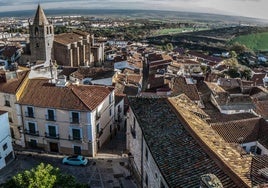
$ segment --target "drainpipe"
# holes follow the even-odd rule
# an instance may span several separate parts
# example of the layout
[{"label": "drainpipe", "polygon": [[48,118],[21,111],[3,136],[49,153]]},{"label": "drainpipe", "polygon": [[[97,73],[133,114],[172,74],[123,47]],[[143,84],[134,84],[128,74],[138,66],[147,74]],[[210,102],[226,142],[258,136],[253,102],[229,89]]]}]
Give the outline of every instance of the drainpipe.
[{"label": "drainpipe", "polygon": [[144,162],[143,155],[143,135],[141,138],[141,188],[143,188],[143,177],[144,173],[143,162]]},{"label": "drainpipe", "polygon": [[25,128],[24,123],[23,113],[22,109],[22,105],[18,105],[20,106],[21,116],[21,120],[22,126],[21,135],[23,138],[24,143],[22,144],[21,142],[22,147],[24,147],[25,149],[26,145],[26,139],[24,133]]}]

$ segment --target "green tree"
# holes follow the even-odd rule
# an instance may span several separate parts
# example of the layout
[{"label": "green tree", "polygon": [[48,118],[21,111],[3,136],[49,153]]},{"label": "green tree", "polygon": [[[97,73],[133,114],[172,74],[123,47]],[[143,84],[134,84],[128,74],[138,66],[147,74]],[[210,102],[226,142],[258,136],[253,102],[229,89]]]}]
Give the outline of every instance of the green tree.
[{"label": "green tree", "polygon": [[236,52],[236,54],[238,54],[248,51],[250,51],[246,46],[237,42],[233,43],[230,47],[229,50],[232,51]]},{"label": "green tree", "polygon": [[225,72],[225,73],[231,77],[231,78],[235,78],[240,77],[240,73],[239,73],[237,68],[230,68],[229,70]]},{"label": "green tree", "polygon": [[243,69],[245,70],[240,70],[241,79],[242,78],[244,78],[248,80],[251,78],[252,73],[251,69]]},{"label": "green tree", "polygon": [[237,57],[237,53],[235,51],[231,51],[230,53],[232,58],[236,58]]},{"label": "green tree", "polygon": [[62,174],[61,174],[59,169],[54,167],[49,164],[45,165],[44,163],[39,164],[37,167],[30,170],[27,170],[23,172],[18,174],[8,181],[4,186],[4,188],[15,188],[13,187],[20,188],[84,188],[87,186],[82,184],[77,183],[74,177],[70,175]]},{"label": "green tree", "polygon": [[172,43],[167,43],[166,46],[167,51],[173,51],[174,48]]}]

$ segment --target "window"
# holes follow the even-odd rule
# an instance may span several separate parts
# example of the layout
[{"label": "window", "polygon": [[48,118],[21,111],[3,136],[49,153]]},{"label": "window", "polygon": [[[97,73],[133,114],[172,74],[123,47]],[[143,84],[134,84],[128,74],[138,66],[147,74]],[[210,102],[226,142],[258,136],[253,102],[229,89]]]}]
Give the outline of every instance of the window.
[{"label": "window", "polygon": [[96,120],[100,119],[101,115],[101,111],[102,110],[98,109],[96,111]]},{"label": "window", "polygon": [[30,138],[29,145],[29,146],[33,148],[37,148],[37,140],[31,139]]},{"label": "window", "polygon": [[49,125],[48,128],[48,135],[51,137],[57,137],[56,127],[51,125]]},{"label": "window", "polygon": [[79,146],[74,146],[74,154],[81,155],[81,147]]},{"label": "window", "polygon": [[99,135],[100,129],[100,127],[99,122],[96,126],[97,135],[98,133]]},{"label": "window", "polygon": [[148,188],[148,176],[146,172],[145,177],[145,183]]},{"label": "window", "polygon": [[10,124],[11,123],[13,123],[12,115],[11,112],[8,112],[8,116]]},{"label": "window", "polygon": [[6,95],[4,96],[5,100],[5,106],[11,107],[9,106],[11,106],[10,103],[10,96],[8,95]]},{"label": "window", "polygon": [[32,117],[33,119],[34,115],[34,111],[33,107],[27,107],[26,110],[27,108],[26,115],[28,117]]},{"label": "window", "polygon": [[73,140],[81,140],[81,133],[80,129],[72,129],[72,136]]},{"label": "window", "polygon": [[135,117],[133,117],[133,125],[131,127],[131,133],[134,139],[136,138],[136,130],[135,132],[136,122]]},{"label": "window", "polygon": [[160,187],[161,188],[165,188],[165,186],[163,182],[161,180]]},{"label": "window", "polygon": [[77,112],[71,112],[71,122],[74,123],[79,123],[79,113]]},{"label": "window", "polygon": [[118,112],[119,114],[122,110],[120,104],[118,107]]},{"label": "window", "polygon": [[256,148],[256,146],[251,146],[250,148],[250,152],[254,154],[255,154]]},{"label": "window", "polygon": [[29,122],[28,123],[28,132],[31,134],[36,134],[37,133],[36,128],[36,127],[35,123]]},{"label": "window", "polygon": [[35,35],[37,36],[39,31],[38,27],[35,27]]},{"label": "window", "polygon": [[261,155],[262,151],[258,146],[256,149],[256,153],[257,155]]},{"label": "window", "polygon": [[113,103],[112,102],[112,94],[110,94],[109,97],[109,104]]},{"label": "window", "polygon": [[100,125],[99,122],[96,126],[96,131],[98,139],[103,133],[103,129],[99,127],[101,126]]},{"label": "window", "polygon": [[8,147],[7,143],[6,142],[3,146],[3,150],[5,151]]},{"label": "window", "polygon": [[112,116],[112,108],[110,108],[109,111],[110,116]]},{"label": "window", "polygon": [[51,121],[55,121],[55,110],[51,109],[48,109],[47,111],[46,120]]},{"label": "window", "polygon": [[145,157],[148,162],[148,149],[146,147],[145,152]]},{"label": "window", "polygon": [[39,43],[36,43],[36,48],[39,48]]}]

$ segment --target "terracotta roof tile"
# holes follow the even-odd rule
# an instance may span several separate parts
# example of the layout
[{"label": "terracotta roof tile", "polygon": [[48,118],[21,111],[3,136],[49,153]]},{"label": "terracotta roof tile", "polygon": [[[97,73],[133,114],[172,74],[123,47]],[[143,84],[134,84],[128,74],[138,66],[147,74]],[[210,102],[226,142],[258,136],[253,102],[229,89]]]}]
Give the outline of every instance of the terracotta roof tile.
[{"label": "terracotta roof tile", "polygon": [[82,67],[84,68],[80,68],[76,71],[72,73],[72,76],[76,77],[80,79],[89,78],[95,79],[110,78],[115,74],[114,70],[109,68],[91,67]]},{"label": "terracotta roof tile", "polygon": [[[262,156],[254,156],[252,160],[251,170],[250,174],[252,178],[253,186],[260,185],[267,185],[265,186],[257,186],[260,187],[267,188],[268,184],[267,174],[268,166],[268,156],[266,155]],[[266,177],[261,173],[264,173],[265,174],[266,171]]]},{"label": "terracotta roof tile", "polygon": [[108,96],[114,88],[110,87],[102,86],[97,86],[79,85],[72,85],[69,87],[71,87],[74,93],[78,96],[80,100],[82,100],[85,105],[92,111],[93,110],[102,102],[103,102],[106,97],[108,97]]},{"label": "terracotta roof tile", "polygon": [[259,74],[254,74],[251,79],[253,81],[255,85],[259,86],[263,86],[264,85],[263,80],[264,76],[265,78],[266,73],[257,73]]},{"label": "terracotta roof tile", "polygon": [[200,97],[197,88],[195,84],[187,84],[186,79],[185,77],[180,77],[182,76],[174,78],[173,86],[172,87],[173,91],[173,95],[178,95],[183,93],[187,95],[191,100],[195,101],[199,101],[200,99]]},{"label": "terracotta roof tile", "polygon": [[53,84],[49,83],[49,79],[30,79],[28,85],[24,92],[22,97],[19,101],[19,103],[25,105],[29,105],[41,107],[45,107],[63,109],[68,109],[84,111],[93,110],[108,96],[112,89],[107,87],[99,86],[72,85],[69,85],[65,87],[58,87]]},{"label": "terracotta roof tile", "polygon": [[71,44],[82,40],[82,36],[78,34],[74,33],[62,33],[64,34],[55,35],[54,39],[54,43],[55,42],[65,45]]},{"label": "terracotta roof tile", "polygon": [[19,87],[29,71],[19,71],[21,72],[17,72],[17,78],[12,79],[8,80],[5,82],[0,83],[0,92],[12,94],[16,94],[16,92]]},{"label": "terracotta roof tile", "polygon": [[[212,128],[221,136],[223,137],[226,142],[233,143],[231,142],[238,143],[242,143],[240,142],[246,143],[256,141],[258,140],[260,118],[253,118],[249,119],[245,119],[241,120],[224,122],[211,124]],[[239,138],[241,139],[243,140],[239,140]]]}]

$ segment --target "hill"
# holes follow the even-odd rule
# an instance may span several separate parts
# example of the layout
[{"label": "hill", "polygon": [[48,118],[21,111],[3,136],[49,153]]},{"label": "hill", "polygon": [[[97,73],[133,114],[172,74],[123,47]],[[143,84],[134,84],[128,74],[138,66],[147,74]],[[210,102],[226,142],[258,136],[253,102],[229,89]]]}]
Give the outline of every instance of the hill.
[{"label": "hill", "polygon": [[257,33],[245,35],[242,35],[237,37],[230,41],[232,42],[229,43],[233,43],[237,42],[241,44],[243,44],[249,48],[255,51],[268,51],[268,32],[263,32],[261,33]]}]

